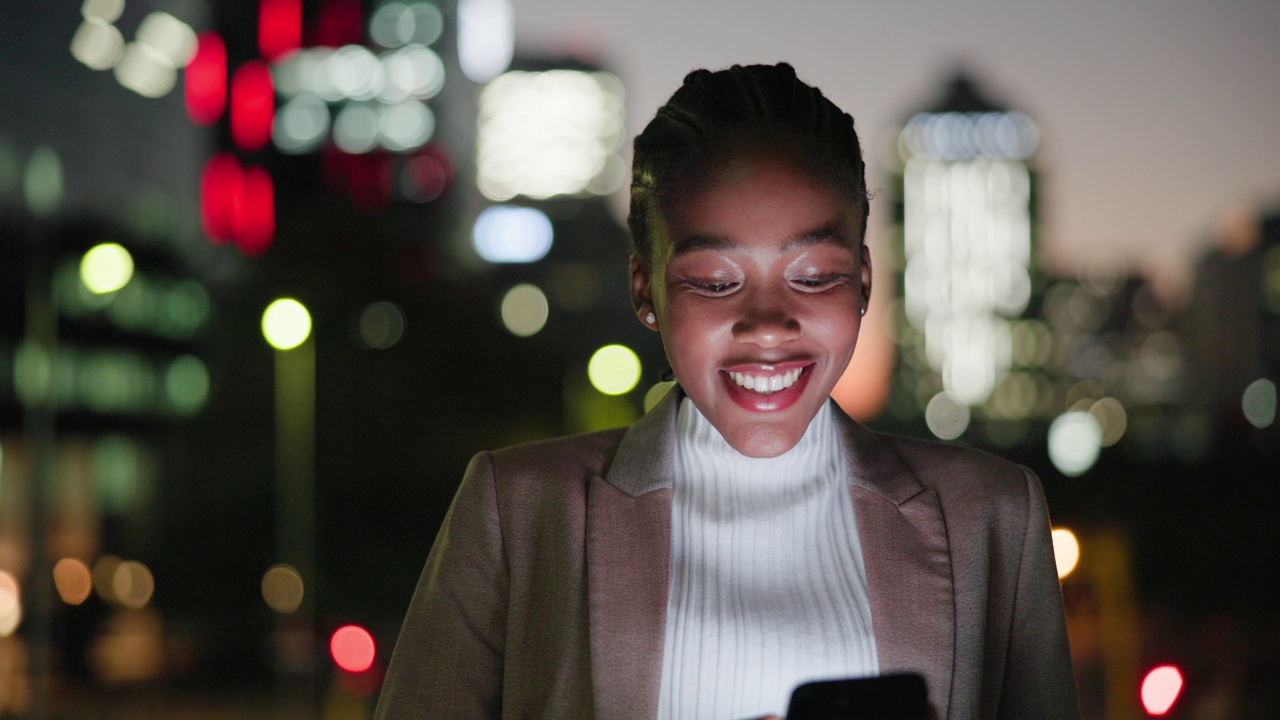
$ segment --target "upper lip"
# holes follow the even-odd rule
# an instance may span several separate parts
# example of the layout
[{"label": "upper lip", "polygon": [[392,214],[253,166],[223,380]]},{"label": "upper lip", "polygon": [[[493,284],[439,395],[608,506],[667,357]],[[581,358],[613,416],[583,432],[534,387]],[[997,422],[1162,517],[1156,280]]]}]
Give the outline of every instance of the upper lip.
[{"label": "upper lip", "polygon": [[770,375],[805,367],[814,364],[814,360],[810,358],[793,358],[784,360],[772,361],[763,361],[759,360],[749,361],[737,361],[722,368],[724,372],[759,374]]}]

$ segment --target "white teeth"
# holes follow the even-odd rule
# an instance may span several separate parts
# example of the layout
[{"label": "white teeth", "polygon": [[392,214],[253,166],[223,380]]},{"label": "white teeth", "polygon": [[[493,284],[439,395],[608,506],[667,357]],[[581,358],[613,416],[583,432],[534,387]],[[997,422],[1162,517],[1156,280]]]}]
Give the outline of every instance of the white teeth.
[{"label": "white teeth", "polygon": [[728,373],[732,380],[741,387],[762,394],[770,394],[788,388],[794,384],[802,372],[804,368],[798,368],[775,375],[755,375],[733,372]]}]

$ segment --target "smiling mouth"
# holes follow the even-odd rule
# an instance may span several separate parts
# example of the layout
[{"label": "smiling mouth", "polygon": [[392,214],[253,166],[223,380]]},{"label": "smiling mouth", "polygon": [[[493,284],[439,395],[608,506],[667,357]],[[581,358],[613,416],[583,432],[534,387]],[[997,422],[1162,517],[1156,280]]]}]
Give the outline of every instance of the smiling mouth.
[{"label": "smiling mouth", "polygon": [[795,368],[788,371],[774,374],[733,372],[727,373],[731,380],[740,387],[762,395],[768,395],[791,387],[798,379],[805,368]]}]

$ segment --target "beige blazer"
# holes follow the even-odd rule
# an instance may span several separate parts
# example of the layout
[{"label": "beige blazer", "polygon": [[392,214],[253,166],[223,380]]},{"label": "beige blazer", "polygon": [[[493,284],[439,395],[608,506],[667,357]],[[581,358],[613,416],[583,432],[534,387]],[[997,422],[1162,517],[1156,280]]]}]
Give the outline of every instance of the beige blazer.
[{"label": "beige blazer", "polygon": [[[630,428],[533,443],[475,456],[433,546],[403,625],[376,709],[377,720],[496,718],[561,718],[644,719],[656,716],[668,596],[673,460],[678,390]],[[972,449],[873,433],[836,409],[851,475],[849,481],[862,543],[880,671],[914,670],[924,675],[938,718],[1077,718],[1078,712],[1044,498],[1038,480],[1028,469]]]}]

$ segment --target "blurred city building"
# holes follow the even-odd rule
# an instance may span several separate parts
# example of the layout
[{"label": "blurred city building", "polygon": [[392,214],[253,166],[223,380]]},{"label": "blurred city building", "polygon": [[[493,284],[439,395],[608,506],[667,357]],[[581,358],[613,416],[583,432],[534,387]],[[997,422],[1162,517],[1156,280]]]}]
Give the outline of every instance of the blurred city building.
[{"label": "blurred city building", "polygon": [[1202,257],[1195,270],[1195,285],[1188,307],[1188,359],[1198,379],[1187,403],[1204,425],[1206,447],[1228,446],[1247,453],[1251,448],[1273,458],[1280,453],[1280,429],[1276,424],[1276,382],[1280,380],[1280,211],[1273,209],[1266,212],[1248,212],[1240,221],[1220,230],[1212,249]]},{"label": "blurred city building", "polygon": [[893,197],[898,276],[903,297],[895,307],[899,358],[886,415],[876,422],[888,428],[1048,458],[1058,472],[1075,477],[1092,468],[1102,449],[1124,442],[1136,453],[1204,452],[1203,444],[1177,442],[1172,428],[1181,422],[1194,435],[1194,418],[1165,422],[1187,395],[1179,312],[1163,304],[1146,281],[1080,257],[1075,277],[1054,277],[1038,263],[1040,185],[1039,130],[1032,118],[987,99],[972,78],[960,74],[951,80],[939,101],[909,119],[898,136],[899,171]]},{"label": "blurred city building", "polygon": [[[595,60],[516,52],[507,0],[262,0],[250,3],[155,0],[89,0],[64,6],[7,4],[0,15],[0,523],[0,714],[85,715],[106,705],[184,717],[189,706],[245,718],[308,705],[331,717],[366,718],[420,567],[470,455],[484,448],[631,422],[666,389],[659,339],[636,322],[626,291],[627,232],[607,201],[626,183],[623,82]],[[1231,550],[1276,547],[1267,514],[1280,505],[1262,489],[1276,471],[1275,383],[1280,372],[1280,215],[1272,212],[1202,261],[1191,301],[1171,308],[1142,279],[1083,260],[1074,277],[1052,277],[1038,266],[1039,132],[1031,117],[985,98],[973,79],[959,78],[901,129],[894,197],[900,299],[894,303],[899,360],[881,427],[993,448],[1028,464],[1043,477],[1056,517],[1077,526],[1079,567],[1063,581],[1088,715],[1136,714],[1140,670],[1241,635],[1232,620],[1194,644],[1178,631],[1237,613],[1255,643],[1230,672],[1188,662],[1188,703],[1206,703],[1206,677],[1234,699],[1270,648],[1275,629],[1248,583],[1277,571],[1274,560]],[[289,309],[283,329],[264,317],[268,307]]]},{"label": "blurred city building", "polygon": [[[16,99],[0,110],[0,609],[0,652],[10,673],[0,711],[30,707],[35,717],[104,699],[122,708],[162,684],[199,693],[233,692],[283,707],[322,707],[332,716],[365,716],[427,549],[469,456],[477,450],[569,432],[624,424],[638,417],[663,365],[658,341],[635,321],[626,290],[627,234],[605,199],[624,185],[625,93],[617,76],[578,58],[514,57],[510,4],[504,0],[392,2],[273,0],[243,3],[89,1],[57,10],[5,8],[2,79]],[[296,311],[283,329],[263,313],[269,307]],[[74,691],[51,697],[50,680]],[[297,345],[277,339],[296,330]],[[332,664],[323,649],[332,632]]]}]

